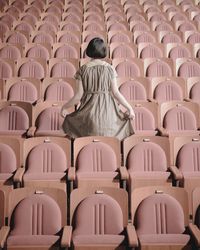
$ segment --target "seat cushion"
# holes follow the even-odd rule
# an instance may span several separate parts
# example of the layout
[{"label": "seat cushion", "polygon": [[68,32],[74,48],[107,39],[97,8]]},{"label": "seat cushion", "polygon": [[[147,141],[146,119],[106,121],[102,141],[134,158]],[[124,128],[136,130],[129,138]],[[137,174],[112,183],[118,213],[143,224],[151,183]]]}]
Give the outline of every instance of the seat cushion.
[{"label": "seat cushion", "polygon": [[167,245],[185,245],[189,242],[190,238],[190,236],[189,235],[181,234],[149,234],[145,235],[139,235],[139,240],[141,244],[153,244],[160,245],[158,244]]},{"label": "seat cushion", "polygon": [[125,237],[122,235],[76,235],[78,236],[73,236],[73,242],[75,246],[82,245],[102,245],[102,244],[118,246],[119,245],[123,242]]},{"label": "seat cushion", "polygon": [[113,180],[118,174],[117,172],[106,172],[108,171],[100,172],[81,172],[77,171],[77,179],[84,179],[82,178],[90,179],[109,179]]},{"label": "seat cushion", "polygon": [[25,173],[24,178],[23,176],[24,181],[35,180],[45,180],[58,181],[62,179],[62,178],[67,174],[62,172],[60,173],[55,172],[52,172],[48,173]]},{"label": "seat cushion", "polygon": [[54,244],[59,240],[59,236],[51,235],[31,235],[33,236],[25,235],[20,235],[18,236],[9,236],[7,240],[7,245],[10,246],[22,246],[26,245],[31,246],[41,246],[39,245],[46,246],[50,246]]},{"label": "seat cushion", "polygon": [[129,171],[130,178],[132,179],[136,178],[149,179],[162,179],[167,181],[168,177],[169,179],[170,172],[155,171],[143,172],[142,171],[140,172]]}]

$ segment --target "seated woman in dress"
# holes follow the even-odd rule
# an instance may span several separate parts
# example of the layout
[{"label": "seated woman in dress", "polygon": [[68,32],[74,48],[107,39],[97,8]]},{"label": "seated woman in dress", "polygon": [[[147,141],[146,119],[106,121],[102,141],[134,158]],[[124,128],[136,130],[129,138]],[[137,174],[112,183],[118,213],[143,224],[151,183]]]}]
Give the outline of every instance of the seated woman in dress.
[{"label": "seated woman in dress", "polygon": [[[64,131],[69,137],[74,138],[86,136],[105,136],[116,137],[121,140],[129,136],[134,133],[130,120],[135,118],[134,112],[130,104],[126,100],[123,95],[119,92],[117,84],[117,74],[114,68],[108,63],[102,60],[107,54],[106,46],[103,40],[99,38],[94,38],[89,43],[86,50],[86,55],[92,59],[89,62],[79,68],[75,75],[76,83],[76,92],[73,98],[63,105],[61,111],[61,115],[65,118],[62,126]],[[78,108],[74,113],[67,114],[67,108],[79,104]],[[120,103],[127,111],[124,113],[118,108]]]}]

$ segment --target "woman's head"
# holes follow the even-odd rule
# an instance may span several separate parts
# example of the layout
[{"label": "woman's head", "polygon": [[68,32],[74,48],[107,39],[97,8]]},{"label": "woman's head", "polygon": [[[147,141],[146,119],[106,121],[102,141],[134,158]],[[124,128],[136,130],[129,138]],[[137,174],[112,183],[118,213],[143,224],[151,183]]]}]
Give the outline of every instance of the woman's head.
[{"label": "woman's head", "polygon": [[105,58],[107,55],[107,51],[106,46],[103,40],[104,39],[98,38],[93,38],[89,43],[86,50],[86,55],[91,58],[97,59],[98,58]]}]

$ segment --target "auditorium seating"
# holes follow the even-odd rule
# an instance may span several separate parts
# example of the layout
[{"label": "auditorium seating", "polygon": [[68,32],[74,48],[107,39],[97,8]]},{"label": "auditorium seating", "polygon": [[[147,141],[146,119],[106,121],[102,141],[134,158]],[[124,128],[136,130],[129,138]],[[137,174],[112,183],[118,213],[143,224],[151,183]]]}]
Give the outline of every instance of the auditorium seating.
[{"label": "auditorium seating", "polygon": [[[0,249],[57,249],[88,249],[109,250],[114,249],[161,250],[200,249],[199,196],[200,183],[199,178],[200,93],[200,0],[0,0]],[[132,123],[135,133],[121,142],[115,138],[97,136],[69,139],[62,130],[63,118],[60,113],[62,105],[73,97],[76,91],[74,75],[79,68],[90,60],[85,53],[89,41],[95,37],[101,37],[107,45],[107,57],[104,59],[116,69],[119,90],[133,108],[136,116]],[[69,113],[75,112],[79,105],[67,109]]]}]

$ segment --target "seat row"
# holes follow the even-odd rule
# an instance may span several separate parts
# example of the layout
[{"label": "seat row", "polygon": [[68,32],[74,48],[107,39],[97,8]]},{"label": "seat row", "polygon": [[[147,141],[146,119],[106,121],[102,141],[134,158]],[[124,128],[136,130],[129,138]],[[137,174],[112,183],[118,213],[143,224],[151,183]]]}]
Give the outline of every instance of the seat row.
[{"label": "seat row", "polygon": [[[66,195],[62,190],[42,188],[25,188],[13,190],[9,194],[8,208],[3,207],[5,200],[5,193],[0,189],[1,209],[1,218],[2,226],[0,232],[1,247],[8,250],[20,248],[26,250],[39,248],[45,250],[50,249],[74,249],[81,250],[97,248],[101,250],[128,249],[154,250],[159,247],[167,250],[172,249],[196,249],[199,245],[199,206],[200,202],[199,197],[200,188],[196,189],[193,195],[193,216],[192,223],[189,224],[189,218],[187,202],[187,194],[185,190],[180,188],[173,188],[161,186],[155,186],[147,188],[136,189],[132,197],[132,201],[131,220],[128,220],[128,196],[125,190],[103,187],[100,189],[95,188],[85,189],[77,189],[72,192],[70,196],[70,205],[67,210],[67,199]],[[70,215],[70,221],[67,223],[67,211]],[[5,216],[8,220],[5,226]],[[173,214],[177,214],[175,219]]]}]

